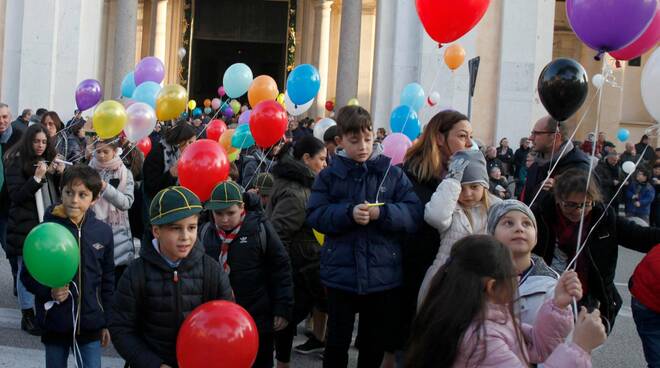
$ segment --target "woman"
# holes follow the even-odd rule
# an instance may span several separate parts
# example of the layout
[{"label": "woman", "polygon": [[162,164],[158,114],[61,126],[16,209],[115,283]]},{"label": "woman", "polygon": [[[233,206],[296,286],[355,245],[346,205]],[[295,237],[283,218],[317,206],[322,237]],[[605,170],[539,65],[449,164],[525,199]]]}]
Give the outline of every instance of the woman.
[{"label": "woman", "polygon": [[58,154],[62,155],[62,157],[66,157],[67,149],[66,131],[62,130],[64,126],[63,123],[55,111],[47,111],[41,118],[40,122],[46,129],[48,133],[48,137],[54,141],[56,150]]},{"label": "woman", "polygon": [[[57,176],[63,172],[64,165],[55,161],[56,155],[53,140],[48,138],[48,130],[40,123],[27,128],[26,132],[18,143],[8,151],[5,157],[6,167],[6,183],[11,201],[7,231],[7,256],[18,256],[18,275],[22,268],[23,244],[28,233],[43,220],[43,216],[47,207],[57,202],[59,198],[59,188]],[[17,286],[19,303],[23,313],[21,328],[31,334],[36,335],[40,333],[34,319],[34,295],[29,293],[18,277]]]},{"label": "woman", "polygon": [[313,334],[306,343],[296,347],[297,353],[308,354],[323,350],[325,337],[325,313],[321,313],[325,308],[324,292],[320,282],[319,246],[311,228],[305,224],[307,203],[315,177],[326,165],[327,151],[323,142],[308,134],[299,139],[292,148],[284,147],[280,152],[277,163],[272,170],[275,180],[266,212],[289,254],[292,265],[294,284],[294,303],[293,319],[286,329],[276,334],[276,344],[278,367],[289,367],[291,347],[297,324],[314,310],[314,329]]},{"label": "woman", "polygon": [[497,158],[504,164],[502,170],[502,175],[506,177],[513,175],[513,169],[512,171],[513,161],[513,150],[509,147],[509,143],[507,138],[503,138],[500,140],[500,144],[497,150]]},{"label": "woman", "polygon": [[563,273],[571,261],[575,257],[580,220],[584,211],[584,222],[581,243],[587,242],[574,265],[586,293],[579,304],[592,308],[599,308],[605,325],[610,332],[617,314],[621,306],[622,300],[614,284],[614,279],[619,245],[638,251],[646,253],[656,244],[660,242],[660,229],[642,227],[618,215],[613,207],[606,208],[595,180],[590,180],[587,188],[587,172],[579,169],[570,169],[555,179],[554,196],[548,196],[534,205],[533,210],[538,222],[538,242],[533,251],[558,273]]}]

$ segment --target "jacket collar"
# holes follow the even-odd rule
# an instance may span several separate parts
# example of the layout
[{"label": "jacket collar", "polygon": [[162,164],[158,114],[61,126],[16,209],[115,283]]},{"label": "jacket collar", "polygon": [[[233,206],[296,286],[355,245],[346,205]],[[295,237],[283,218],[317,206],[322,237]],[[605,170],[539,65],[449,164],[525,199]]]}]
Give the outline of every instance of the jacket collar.
[{"label": "jacket collar", "polygon": [[390,158],[380,154],[374,153],[366,162],[362,163],[357,162],[341,154],[343,151],[334,158],[331,167],[334,174],[343,179],[347,177],[349,173],[353,173],[358,176],[364,176],[367,172],[372,171],[380,173],[386,171],[390,165]]},{"label": "jacket collar", "polygon": [[[171,272],[173,269],[155,248],[149,244],[146,244],[141,247],[140,254],[141,258],[164,271]],[[180,261],[176,269],[180,271],[185,271],[191,269],[195,264],[201,260],[205,253],[199,242],[196,242],[188,256]]]}]

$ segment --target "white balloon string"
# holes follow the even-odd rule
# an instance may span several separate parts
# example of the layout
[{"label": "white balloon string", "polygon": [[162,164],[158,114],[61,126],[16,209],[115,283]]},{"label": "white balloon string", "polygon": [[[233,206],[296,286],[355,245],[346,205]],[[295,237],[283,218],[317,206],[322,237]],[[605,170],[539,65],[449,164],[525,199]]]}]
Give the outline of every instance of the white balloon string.
[{"label": "white balloon string", "polygon": [[223,106],[224,108],[225,106],[229,100],[229,97],[227,100],[223,102],[221,106],[220,106],[212,117],[209,123],[205,124],[202,130],[197,136],[196,138],[199,139],[199,138],[206,130],[211,121],[213,121],[218,115],[222,110]]},{"label": "white balloon string", "polygon": [[263,154],[257,167],[256,168],[254,173],[253,173],[245,187],[245,189],[249,188],[250,184],[251,184],[253,179],[259,174],[259,169],[266,159],[268,154],[269,154],[278,143],[269,148],[267,152],[264,152],[264,150],[261,151]]},{"label": "white balloon string", "polygon": [[127,150],[127,152],[120,156],[121,161],[122,160],[130,154],[130,152],[134,150],[137,146],[137,144],[131,144],[131,146],[129,150]]},{"label": "white balloon string", "polygon": [[[115,138],[109,142],[94,149],[89,152],[90,155],[92,155],[97,152],[97,151],[106,147],[111,144],[119,142],[120,138]],[[83,159],[87,154],[87,148],[85,148],[84,152],[83,152],[77,156],[76,156],[70,160],[71,162],[75,163]],[[86,147],[92,146],[94,145],[101,140],[100,138],[96,137],[93,141],[89,143]]]},{"label": "white balloon string", "polygon": [[[72,314],[73,332],[72,349],[74,357],[75,366],[79,368],[83,367],[82,359],[82,355],[76,340],[77,321],[76,317],[75,308],[75,301],[73,293],[69,290],[68,292],[71,298],[72,306]],[[76,291],[77,295],[79,293],[78,288],[75,282],[71,280],[71,283]],[[78,357],[80,357],[80,363],[79,365]],[[81,296],[79,295],[79,299]]]}]

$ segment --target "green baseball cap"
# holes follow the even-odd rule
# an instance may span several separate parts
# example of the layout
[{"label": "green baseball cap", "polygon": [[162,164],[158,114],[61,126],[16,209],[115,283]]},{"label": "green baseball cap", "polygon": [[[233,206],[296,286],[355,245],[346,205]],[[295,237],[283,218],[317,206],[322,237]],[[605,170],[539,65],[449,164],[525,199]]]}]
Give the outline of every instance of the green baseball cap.
[{"label": "green baseball cap", "polygon": [[193,215],[199,214],[203,208],[199,199],[194,193],[185,187],[177,186],[172,186],[162,190],[156,194],[150,205],[149,213],[150,217],[150,221],[152,225],[163,225],[173,223]]},{"label": "green baseball cap", "polygon": [[261,173],[257,175],[254,186],[259,190],[259,195],[270,195],[272,191],[274,183],[274,179],[272,175],[268,173]]},{"label": "green baseball cap", "polygon": [[243,203],[243,194],[244,190],[238,183],[231,181],[226,181],[218,184],[213,190],[211,194],[211,198],[205,203],[205,209],[214,211],[217,210],[222,210],[230,207],[234,205],[239,205]]}]

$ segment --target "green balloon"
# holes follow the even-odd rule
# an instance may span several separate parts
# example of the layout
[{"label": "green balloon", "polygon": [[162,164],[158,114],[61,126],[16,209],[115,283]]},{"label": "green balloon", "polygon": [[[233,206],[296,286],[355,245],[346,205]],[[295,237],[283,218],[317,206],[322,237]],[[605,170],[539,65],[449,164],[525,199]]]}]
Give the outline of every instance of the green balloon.
[{"label": "green balloon", "polygon": [[35,280],[44,285],[54,288],[63,287],[69,283],[77,272],[80,260],[79,248],[77,241],[68,229],[61,225],[54,223],[42,223],[30,231],[25,240],[23,251],[23,258],[26,268]]},{"label": "green balloon", "polygon": [[229,104],[233,111],[234,115],[238,114],[239,111],[241,107],[241,103],[236,100],[232,100]]}]

